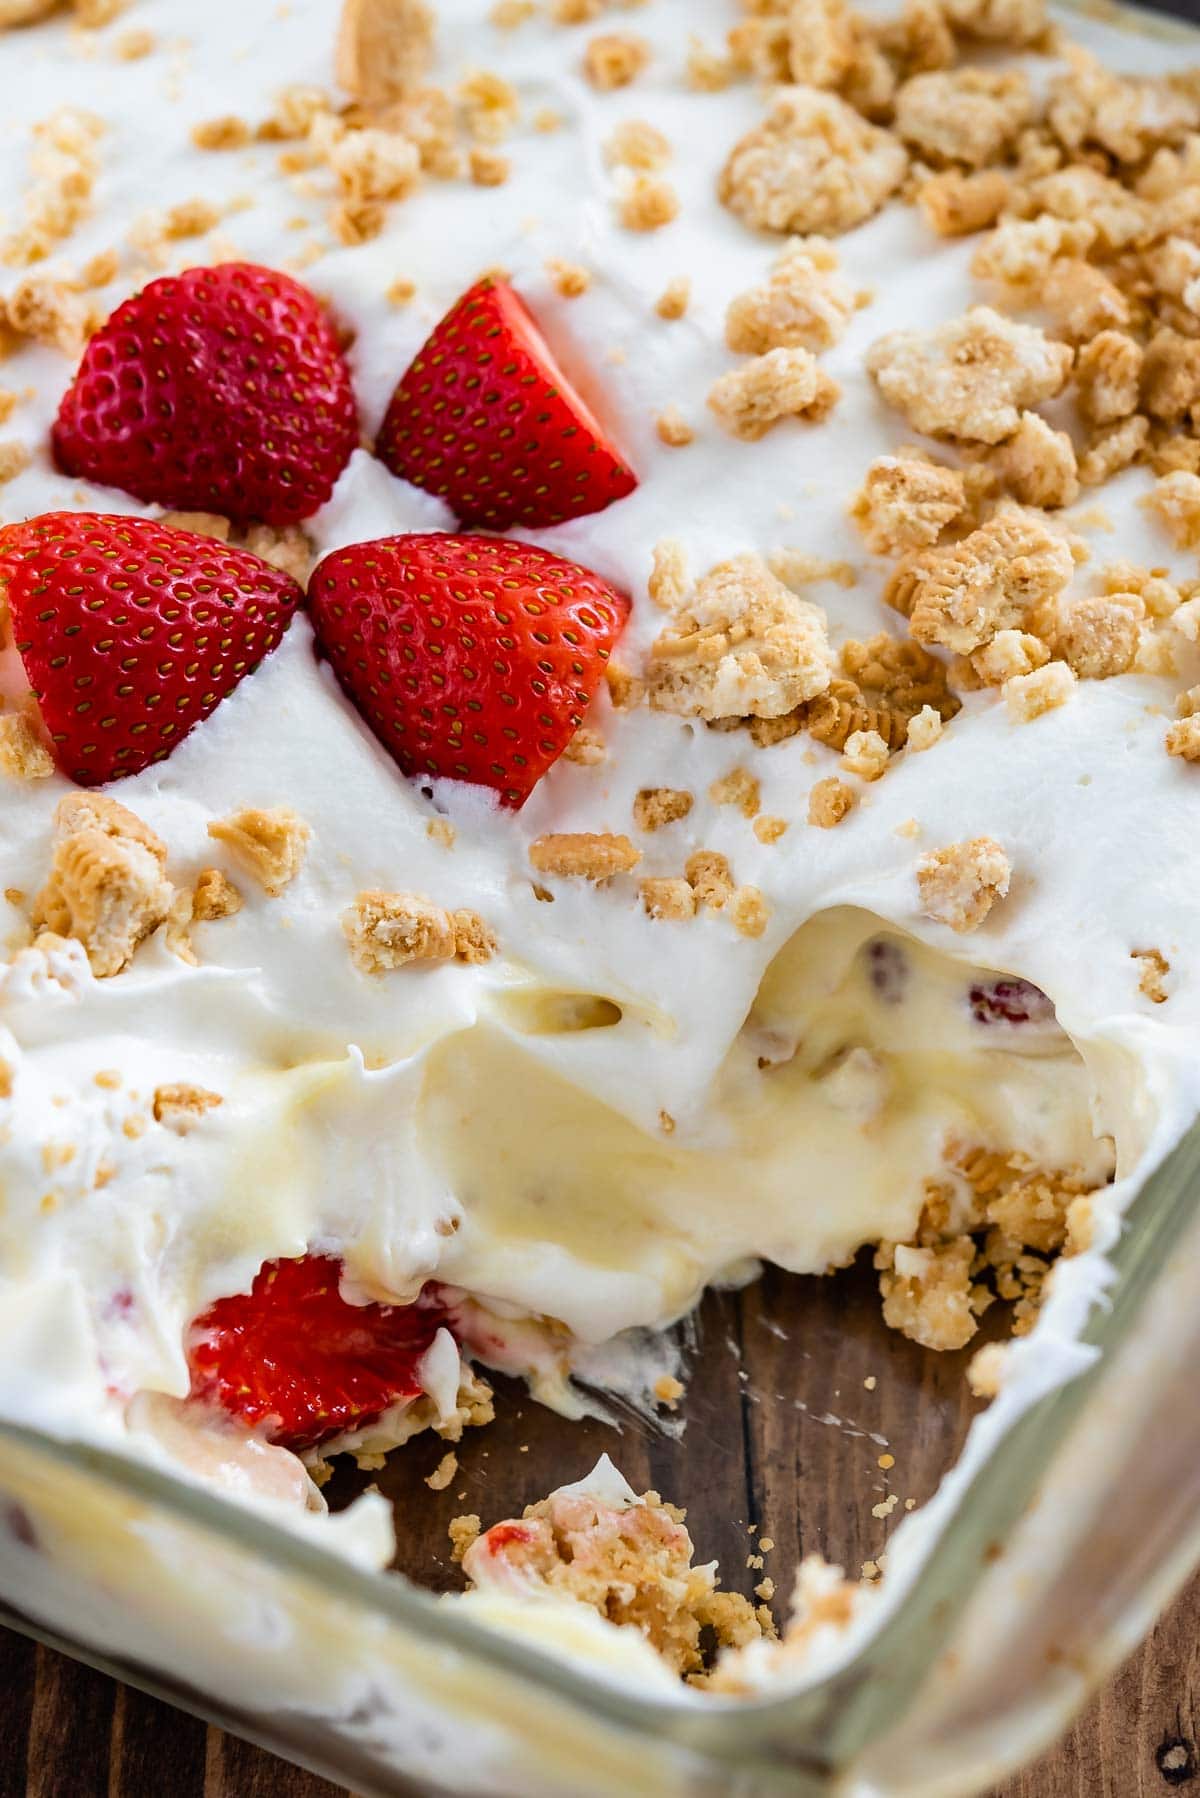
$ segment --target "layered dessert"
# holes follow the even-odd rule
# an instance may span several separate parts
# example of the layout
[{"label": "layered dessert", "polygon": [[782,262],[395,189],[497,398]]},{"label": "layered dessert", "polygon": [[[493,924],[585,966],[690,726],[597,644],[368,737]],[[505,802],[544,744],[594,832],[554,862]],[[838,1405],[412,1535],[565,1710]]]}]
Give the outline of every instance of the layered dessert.
[{"label": "layered dessert", "polygon": [[[517,1376],[567,1417],[610,1404],[686,1422],[688,1361],[676,1328],[713,1283],[749,1282],[763,1264],[816,1276],[872,1255],[884,1323],[937,1355],[1004,1317],[970,1364],[974,1391],[1008,1404],[1068,1373],[1127,1200],[1195,1114],[1198,1010],[1191,974],[1200,711],[1200,74],[1181,73],[1152,41],[1049,20],[1038,0],[911,0],[889,13],[824,1],[348,0],[340,14],[295,0],[259,17],[219,0],[200,19],[169,0],[0,7],[7,94],[0,527],[4,946],[0,992],[0,1405],[5,1415],[148,1460],[380,1566],[391,1558],[391,1519],[370,1494],[335,1517],[320,1490],[339,1455],[367,1466],[429,1429],[453,1445],[495,1416],[489,1373]],[[876,1594],[810,1562],[782,1648],[769,1604],[719,1590],[675,1507],[604,1466],[506,1520],[463,1514],[454,1539],[480,1617],[569,1639],[581,1655],[737,1693],[792,1670]]]}]

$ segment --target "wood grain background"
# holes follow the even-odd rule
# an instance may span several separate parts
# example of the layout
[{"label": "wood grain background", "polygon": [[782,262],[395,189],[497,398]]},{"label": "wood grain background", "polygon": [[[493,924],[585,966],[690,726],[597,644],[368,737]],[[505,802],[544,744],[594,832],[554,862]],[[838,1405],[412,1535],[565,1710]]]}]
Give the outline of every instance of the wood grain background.
[{"label": "wood grain background", "polygon": [[[854,1570],[882,1552],[909,1499],[923,1502],[958,1451],[974,1409],[962,1378],[967,1355],[930,1356],[883,1327],[870,1267],[865,1263],[831,1280],[800,1279],[773,1273],[741,1293],[709,1294],[700,1313],[685,1409],[688,1427],[677,1440],[632,1418],[619,1430],[596,1420],[571,1425],[530,1402],[522,1387],[500,1383],[497,1423],[463,1441],[457,1477],[438,1494],[424,1484],[446,1449],[436,1438],[417,1438],[374,1478],[399,1507],[404,1570],[440,1591],[461,1584],[448,1555],[447,1523],[465,1509],[495,1522],[610,1452],[639,1491],[650,1485],[689,1504],[689,1523],[701,1560],[719,1556],[726,1585],[748,1591],[768,1573],[786,1595],[800,1554],[817,1549]],[[337,1789],[256,1749],[11,1634],[0,1632],[0,1798],[327,1798]],[[1052,1757],[1005,1786],[1003,1798],[1156,1798],[1197,1778],[1200,1579]],[[366,1482],[352,1468],[341,1466],[326,1495],[340,1507]],[[761,1570],[746,1563],[764,1537],[774,1541]],[[996,1306],[986,1321],[995,1334],[1004,1327]]]}]

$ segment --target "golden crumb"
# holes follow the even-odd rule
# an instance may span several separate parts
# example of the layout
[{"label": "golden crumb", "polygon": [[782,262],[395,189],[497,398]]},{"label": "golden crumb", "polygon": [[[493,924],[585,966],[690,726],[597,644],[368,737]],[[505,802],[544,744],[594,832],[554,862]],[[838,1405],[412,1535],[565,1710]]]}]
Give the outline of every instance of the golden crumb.
[{"label": "golden crumb", "polygon": [[709,798],[717,805],[729,805],[737,807],[747,819],[752,819],[760,809],[761,793],[759,780],[744,767],[738,767],[712,783],[709,788]]},{"label": "golden crumb", "polygon": [[857,794],[853,788],[836,777],[831,776],[818,781],[810,791],[807,818],[810,825],[825,829],[834,827],[844,819],[857,803]]},{"label": "golden crumb", "polygon": [[1045,665],[1050,659],[1050,649],[1042,638],[1016,629],[1005,629],[1000,631],[985,645],[970,656],[970,667],[982,686],[1001,686],[1011,679],[1029,674]]},{"label": "golden crumb", "polygon": [[1187,550],[1200,550],[1200,474],[1178,470],[1160,477],[1143,503],[1159,519],[1176,547]]},{"label": "golden crumb", "polygon": [[587,291],[591,283],[591,272],[583,265],[552,257],[545,263],[546,271],[556,292],[563,298],[579,297]]},{"label": "golden crumb", "polygon": [[142,60],[154,52],[157,40],[149,29],[141,28],[124,32],[115,40],[114,53],[118,60],[128,62]]},{"label": "golden crumb", "polygon": [[693,806],[693,795],[688,791],[663,787],[640,789],[632,806],[635,827],[644,832],[652,832],[688,816]]},{"label": "golden crumb", "polygon": [[1095,425],[1109,424],[1132,415],[1138,407],[1143,358],[1142,348],[1135,339],[1119,331],[1110,329],[1100,332],[1082,345],[1077,355],[1074,376],[1077,403],[1085,418]]},{"label": "golden crumb", "polygon": [[767,560],[771,572],[788,587],[797,590],[814,583],[829,582],[845,589],[853,588],[857,584],[858,572],[852,563],[842,560],[825,558],[794,547],[785,547],[771,553]]},{"label": "golden crumb", "polygon": [[47,277],[24,277],[12,291],[0,311],[3,321],[16,336],[28,338],[55,348],[72,357],[80,354],[91,323],[87,309],[78,295],[64,282]]},{"label": "golden crumb", "polygon": [[728,913],[739,934],[748,938],[757,939],[763,935],[769,921],[770,912],[763,895],[757,887],[744,884],[736,889],[728,904]]},{"label": "golden crumb", "polygon": [[191,129],[191,142],[199,149],[209,151],[225,151],[243,148],[251,142],[253,134],[250,125],[243,119],[234,115],[224,115],[196,123]]},{"label": "golden crumb", "polygon": [[33,720],[24,713],[0,714],[0,769],[12,778],[20,780],[37,780],[50,777],[54,773],[55,764]]},{"label": "golden crumb", "polygon": [[454,952],[457,960],[469,965],[483,965],[497,953],[498,942],[495,934],[478,913],[470,909],[461,908],[454,911],[452,918],[454,934]]},{"label": "golden crumb", "polygon": [[869,467],[863,484],[850,503],[849,512],[873,554],[895,555],[935,543],[943,530],[962,516],[966,506],[966,492],[962,472],[932,463],[917,454],[902,452],[898,455],[881,457]]},{"label": "golden crumb", "polygon": [[669,282],[656,302],[655,309],[658,316],[668,322],[676,322],[684,317],[690,304],[691,290],[691,280],[686,277],[676,277]]},{"label": "golden crumb", "polygon": [[967,1367],[967,1381],[973,1396],[988,1399],[994,1398],[1001,1388],[1008,1351],[1006,1344],[998,1342],[983,1344],[973,1355]]},{"label": "golden crumb", "polygon": [[743,555],[712,568],[680,603],[652,647],[648,673],[650,703],[658,709],[712,720],[734,717],[778,718],[827,689],[833,663],[822,610],[784,587],[757,556]]},{"label": "golden crumb", "polygon": [[235,914],[242,908],[242,897],[236,885],[219,869],[209,868],[201,872],[196,879],[191,898],[191,919],[198,922],[216,921]]},{"label": "golden crumb", "polygon": [[893,134],[871,124],[835,95],[802,86],[780,89],[766,118],[736,144],[720,176],[719,195],[723,202],[753,227],[781,232],[840,234],[869,219],[904,180],[908,155]]},{"label": "golden crumb", "polygon": [[845,743],[840,765],[845,772],[853,773],[866,782],[873,782],[881,777],[886,770],[890,755],[889,745],[876,730],[856,730],[849,735]]},{"label": "golden crumb", "polygon": [[1073,443],[1067,432],[1054,430],[1037,412],[1023,411],[1017,431],[990,454],[989,465],[1013,497],[1022,504],[1045,509],[1058,509],[1073,504],[1079,493],[1078,467]]},{"label": "golden crumb", "polygon": [[179,1134],[184,1134],[210,1111],[221,1106],[224,1102],[221,1095],[189,1083],[177,1083],[157,1086],[153,1096],[152,1110],[155,1121]]},{"label": "golden crumb", "polygon": [[6,484],[28,469],[32,460],[31,452],[26,445],[18,441],[0,441],[0,485]]},{"label": "golden crumb", "polygon": [[905,739],[906,747],[915,752],[925,752],[940,740],[944,727],[942,716],[932,705],[927,704],[909,719]]},{"label": "golden crumb", "polygon": [[456,1564],[461,1562],[464,1555],[481,1534],[481,1518],[476,1514],[465,1514],[452,1519],[448,1527],[448,1532],[452,1545],[452,1561]]},{"label": "golden crumb", "polygon": [[1009,178],[999,169],[987,169],[965,174],[959,169],[949,168],[924,181],[917,191],[917,201],[930,227],[940,236],[954,237],[972,234],[995,224],[1008,202],[1010,190]]},{"label": "golden crumb", "polygon": [[310,827],[288,807],[243,809],[208,825],[208,836],[227,845],[239,866],[259,883],[269,897],[278,897],[299,873],[304,863],[311,834]]},{"label": "golden crumb", "polygon": [[736,71],[732,60],[729,56],[714,50],[693,35],[690,39],[685,66],[685,78],[688,87],[697,92],[720,92],[729,86],[735,77]]},{"label": "golden crumb", "polygon": [[159,521],[164,527],[188,531],[224,542],[229,540],[231,528],[230,520],[220,515],[202,512],[165,511]]},{"label": "golden crumb", "polygon": [[1170,971],[1170,963],[1157,948],[1131,950],[1131,958],[1139,967],[1139,991],[1154,1004],[1165,1003],[1169,995],[1164,983],[1165,977]]},{"label": "golden crumb", "polygon": [[422,961],[450,961],[456,957],[458,942],[456,919],[450,912],[419,894],[364,889],[342,916],[342,927],[354,964],[364,973],[376,975]]},{"label": "golden crumb", "polygon": [[1063,607],[1059,613],[1055,641],[1056,650],[1079,678],[1104,679],[1129,671],[1137,655],[1145,606],[1139,594],[1115,592],[1098,597],[1076,599]]},{"label": "golden crumb", "polygon": [[389,285],[385,293],[385,297],[390,305],[398,307],[408,305],[416,295],[417,289],[416,283],[412,279],[405,277],[397,277]]},{"label": "golden crumb", "polygon": [[420,85],[430,69],[434,51],[435,15],[427,0],[343,0],[335,51],[337,81],[355,98],[369,106],[386,106]]},{"label": "golden crumb", "polygon": [[639,882],[639,896],[645,912],[653,919],[680,921],[694,916],[697,902],[695,891],[686,879],[671,877],[646,877]]},{"label": "golden crumb", "polygon": [[1024,627],[1034,609],[1055,599],[1069,585],[1075,568],[1069,542],[1049,529],[1038,513],[1014,508],[999,512],[983,526],[958,543],[911,553],[900,562],[885,590],[885,600],[909,618],[911,634],[920,643],[967,655],[989,642],[1001,630]]},{"label": "golden crumb", "polygon": [[473,70],[458,84],[457,95],[464,109],[470,134],[479,142],[494,144],[508,137],[520,118],[520,102],[516,89],[504,78],[493,72],[485,70]]},{"label": "golden crumb", "polygon": [[507,182],[511,173],[511,162],[508,157],[491,148],[476,146],[469,151],[468,163],[471,178],[475,185],[487,187],[501,186]]},{"label": "golden crumb", "polygon": [[1200,762],[1200,714],[1192,714],[1176,721],[1169,726],[1165,738],[1165,744],[1168,754],[1191,762]]},{"label": "golden crumb", "polygon": [[789,827],[786,819],[775,815],[761,814],[755,818],[753,826],[755,836],[765,845],[770,845],[780,840]]},{"label": "golden crumb", "polygon": [[1012,435],[1020,423],[1021,411],[1063,391],[1074,360],[1070,346],[1052,341],[1039,328],[1015,323],[988,307],[979,306],[959,318],[929,330],[897,330],[877,340],[868,351],[867,365],[886,400],[904,414],[910,425],[926,434],[995,444]]},{"label": "golden crumb", "polygon": [[622,225],[629,229],[640,232],[655,231],[670,223],[679,215],[680,203],[676,190],[668,181],[646,175],[634,176],[617,199],[617,214]]},{"label": "golden crumb", "polygon": [[896,98],[894,130],[927,164],[962,164],[969,169],[979,169],[1003,160],[1033,113],[1033,96],[1028,76],[1023,71],[967,68],[921,72],[903,84]]},{"label": "golden crumb", "polygon": [[105,795],[72,793],[59,802],[54,815],[55,840],[50,875],[34,902],[31,921],[34,928],[81,941],[97,978],[113,977],[128,965],[139,943],[165,921],[175,894],[164,874],[166,846],[134,813]]},{"label": "golden crumb", "polygon": [[667,447],[685,447],[695,440],[695,430],[675,406],[669,406],[656,417],[655,424],[656,434],[661,442]]},{"label": "golden crumb", "polygon": [[537,11],[536,0],[495,0],[488,13],[488,20],[496,29],[513,30],[534,16]]},{"label": "golden crumb", "polygon": [[1082,486],[1098,486],[1138,459],[1147,448],[1151,432],[1150,421],[1142,414],[1134,414],[1096,432],[1079,462],[1079,476]]},{"label": "golden crumb", "polygon": [[628,86],[648,65],[651,55],[651,46],[644,38],[630,33],[609,33],[593,38],[586,47],[583,60],[583,72],[589,83],[601,92]]},{"label": "golden crumb", "polygon": [[996,902],[1008,894],[1012,870],[1008,857],[992,837],[982,836],[925,853],[917,862],[917,879],[923,914],[961,933],[973,931],[983,923]]},{"label": "golden crumb", "polygon": [[621,121],[605,142],[604,153],[607,162],[613,166],[623,166],[644,173],[657,172],[671,160],[672,148],[669,140],[660,129],[647,121],[639,119]]},{"label": "golden crumb", "polygon": [[685,1388],[678,1379],[670,1375],[660,1375],[654,1383],[653,1391],[656,1398],[660,1403],[674,1409],[679,1398],[683,1395]]},{"label": "golden crumb", "polygon": [[445,1490],[452,1482],[458,1471],[458,1457],[455,1451],[449,1450],[440,1460],[436,1469],[426,1477],[425,1483],[432,1491],[439,1492]]},{"label": "golden crumb", "polygon": [[727,858],[718,852],[702,849],[690,856],[685,865],[685,877],[694,892],[697,904],[704,904],[715,910],[722,910],[733,897],[735,888],[730,865]]},{"label": "golden crumb", "polygon": [[744,441],[757,441],[784,418],[791,417],[818,423],[828,416],[841,394],[838,384],[825,372],[810,351],[799,347],[774,349],[719,377],[708,393],[708,405],[725,429]]},{"label": "golden crumb", "polygon": [[429,821],[426,827],[426,835],[441,847],[447,850],[453,848],[457,838],[457,832],[455,827],[448,819],[441,817],[435,817]]},{"label": "golden crumb", "polygon": [[604,740],[597,730],[587,725],[579,725],[563,751],[563,759],[579,766],[591,767],[600,765],[607,758]]},{"label": "golden crumb", "polygon": [[1064,661],[1053,660],[1032,672],[1013,676],[1004,683],[1003,691],[1009,717],[1014,722],[1029,722],[1062,705],[1070,698],[1077,684],[1076,674]]},{"label": "golden crumb", "polygon": [[529,849],[530,864],[539,873],[601,881],[632,870],[641,859],[641,853],[625,835],[606,833],[549,833],[534,840]]},{"label": "golden crumb", "polygon": [[815,237],[793,240],[776,261],[766,284],[738,295],[727,308],[725,326],[727,347],[740,354],[759,355],[776,348],[800,347],[816,352],[838,343],[858,307],[856,289],[840,274],[837,253],[826,239]]}]

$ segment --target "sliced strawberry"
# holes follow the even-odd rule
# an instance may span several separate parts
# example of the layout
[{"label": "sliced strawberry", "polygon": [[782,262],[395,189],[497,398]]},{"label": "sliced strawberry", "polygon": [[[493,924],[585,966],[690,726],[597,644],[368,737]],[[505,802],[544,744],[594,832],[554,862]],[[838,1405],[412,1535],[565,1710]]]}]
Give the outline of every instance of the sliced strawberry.
[{"label": "sliced strawberry", "polygon": [[601,510],[635,490],[635,477],[577,391],[566,378],[523,302],[506,282],[486,277],[469,290],[439,323],[394,391],[376,443],[376,454],[395,473],[445,499],[463,525],[494,529],[546,526]]},{"label": "sliced strawberry", "polygon": [[568,744],[601,680],[611,648],[628,615],[628,601],[601,578],[540,548],[505,539],[440,534],[397,536],[347,547],[320,562],[309,585],[309,605],[318,640],[353,703],[406,773],[455,778],[495,788],[508,806],[518,807]]},{"label": "sliced strawberry", "polygon": [[96,786],[159,762],[278,644],[303,596],[295,580],[252,555],[202,535],[169,529],[151,520],[82,513],[53,513],[0,529],[0,596],[6,597],[13,636],[60,770],[83,786]]},{"label": "sliced strawberry", "polygon": [[63,472],[112,486],[165,507],[218,512],[238,521],[257,520],[281,526],[304,519],[324,504],[357,442],[356,412],[350,376],[331,325],[310,292],[286,275],[250,264],[229,263],[157,279],[117,309],[91,339],[53,427],[53,451]]},{"label": "sliced strawberry", "polygon": [[350,1304],[340,1293],[341,1261],[332,1257],[312,1254],[265,1263],[248,1292],[220,1299],[192,1323],[187,1346],[193,1399],[215,1405],[289,1449],[303,1449],[377,1420],[393,1404],[418,1397],[423,1392],[418,1364],[450,1316],[434,1288],[427,1288],[412,1305]]}]

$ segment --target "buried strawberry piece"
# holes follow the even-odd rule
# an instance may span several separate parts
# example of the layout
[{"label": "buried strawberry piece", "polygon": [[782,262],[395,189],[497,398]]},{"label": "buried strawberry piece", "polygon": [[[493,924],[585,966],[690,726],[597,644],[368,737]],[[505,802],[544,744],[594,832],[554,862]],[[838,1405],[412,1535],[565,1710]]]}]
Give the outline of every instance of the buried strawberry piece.
[{"label": "buried strawberry piece", "polygon": [[628,616],[628,600],[597,575],[535,546],[480,535],[400,535],[346,547],[320,562],[309,585],[309,608],[320,645],[353,703],[406,774],[455,778],[496,789],[506,805],[518,808],[569,743],[602,679],[610,651]]},{"label": "buried strawberry piece", "polygon": [[85,513],[53,513],[0,529],[0,590],[7,602],[12,636],[40,714],[41,727],[60,771],[83,786],[99,786],[162,760],[277,646],[303,596],[295,580],[256,557],[207,537],[170,529],[150,520]]},{"label": "buried strawberry piece", "polygon": [[193,1399],[216,1407],[293,1451],[314,1447],[338,1435],[375,1422],[394,1405],[415,1399],[424,1392],[419,1365],[451,1315],[431,1287],[409,1305],[352,1304],[340,1294],[341,1261],[329,1256],[312,1254],[264,1264],[248,1292],[220,1299],[193,1322],[187,1345]]},{"label": "buried strawberry piece", "polygon": [[168,508],[215,512],[233,519],[285,526],[306,518],[326,502],[359,437],[351,380],[332,326],[311,293],[289,276],[250,264],[229,263],[160,278],[120,306],[91,339],[53,427],[53,454],[64,473],[115,487]]},{"label": "buried strawberry piece", "polygon": [[503,530],[516,526],[536,528],[597,512],[635,490],[637,480],[577,391],[566,378],[523,302],[506,282],[487,277],[471,288],[439,323],[395,389],[376,443],[376,454],[396,474],[446,500],[463,526]]}]

